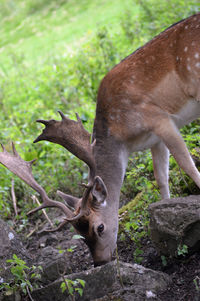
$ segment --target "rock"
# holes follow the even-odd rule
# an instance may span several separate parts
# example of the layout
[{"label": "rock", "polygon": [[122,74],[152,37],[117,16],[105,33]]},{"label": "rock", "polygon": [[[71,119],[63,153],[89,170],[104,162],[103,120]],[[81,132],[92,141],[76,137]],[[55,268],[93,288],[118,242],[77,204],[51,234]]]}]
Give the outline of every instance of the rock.
[{"label": "rock", "polygon": [[0,265],[2,268],[6,266],[6,260],[8,259],[12,259],[13,255],[14,254],[15,254],[21,259],[25,260],[26,262],[31,260],[30,255],[29,255],[27,250],[26,250],[17,234],[15,232],[7,223],[0,219]]},{"label": "rock", "polygon": [[190,197],[163,200],[159,202],[154,203],[149,206],[150,220],[150,224],[151,238],[155,245],[158,251],[163,254],[169,256],[177,256],[177,250],[185,245],[188,247],[188,252],[192,252],[200,250],[200,196],[188,196]]},{"label": "rock", "polygon": [[71,270],[70,263],[67,264],[67,259],[65,254],[60,254],[58,250],[50,246],[49,245],[48,247],[41,249],[38,255],[38,259],[37,264],[38,265],[42,266],[43,270],[41,274],[41,280],[43,284],[46,284],[50,282],[54,281],[59,278],[60,278],[60,274],[62,274],[65,270],[68,274]]},{"label": "rock", "polygon": [[[160,293],[166,290],[171,281],[168,275],[166,274],[148,269],[136,264],[131,264],[120,262],[118,263],[114,261],[103,266],[79,273],[67,275],[67,278],[72,280],[81,279],[85,281],[85,287],[83,291],[83,295],[81,298],[76,292],[75,299],[83,301],[90,300],[88,301],[97,300],[120,300],[126,301],[133,300],[139,301],[148,300],[159,300],[157,296]],[[63,280],[61,279],[39,289],[33,291],[32,294],[33,299],[39,301],[64,301],[71,300],[67,291],[63,293],[61,291],[60,286]]]},{"label": "rock", "polygon": [[[31,259],[29,255],[27,250],[24,247],[21,241],[18,236],[13,229],[10,228],[7,223],[0,219],[0,283],[9,282],[13,277],[10,272],[7,268],[8,264],[6,262],[7,259],[11,259],[13,258],[13,254],[15,254],[20,258],[27,262],[25,263],[30,263]],[[2,297],[0,292],[0,294],[0,301]]]}]

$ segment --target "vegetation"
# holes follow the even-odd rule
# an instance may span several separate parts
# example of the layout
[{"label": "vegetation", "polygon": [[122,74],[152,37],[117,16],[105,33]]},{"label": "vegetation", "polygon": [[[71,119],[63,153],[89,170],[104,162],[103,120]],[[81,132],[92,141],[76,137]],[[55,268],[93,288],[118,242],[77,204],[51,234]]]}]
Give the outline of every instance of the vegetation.
[{"label": "vegetation", "polygon": [[17,299],[17,295],[21,293],[22,291],[24,295],[29,295],[30,297],[30,292],[34,289],[32,288],[37,288],[37,286],[36,281],[40,279],[41,277],[40,272],[42,271],[42,267],[40,266],[37,267],[33,265],[34,266],[28,267],[26,263],[26,262],[19,258],[18,258],[16,254],[13,254],[13,258],[6,261],[11,266],[8,266],[8,269],[12,275],[12,280],[8,283],[3,282],[0,286],[0,291],[3,290],[5,291],[5,295],[9,296],[15,294],[15,295]]},{"label": "vegetation", "polygon": [[[45,119],[58,118],[57,109],[61,110],[72,119],[77,111],[87,129],[91,131],[94,117],[96,96],[99,84],[104,75],[118,62],[168,26],[183,18],[199,11],[200,5],[198,0],[171,0],[167,1],[157,0],[111,0],[107,1],[85,0],[78,2],[74,0],[34,0],[0,0],[0,71],[1,75],[0,90],[0,106],[1,110],[0,135],[0,141],[10,150],[10,141],[15,141],[16,147],[25,160],[38,159],[34,167],[35,177],[51,196],[58,188],[77,195],[81,193],[78,183],[87,178],[87,169],[81,162],[59,146],[44,142],[35,145],[31,143],[41,131],[41,126],[34,122],[38,119]],[[122,199],[129,200],[142,191],[142,196],[136,205],[135,210],[129,210],[129,219],[126,223],[124,235],[129,234],[136,244],[146,234],[148,215],[146,209],[150,203],[159,200],[159,193],[154,181],[151,157],[149,152],[136,154],[134,160],[130,160],[124,185],[122,189]],[[25,214],[33,205],[29,198],[34,192],[4,168],[0,166],[0,213],[3,218],[12,218],[13,212],[10,191],[12,177],[15,181],[15,192],[17,197],[20,214],[19,219],[26,220]],[[170,158],[170,185],[172,196],[195,193],[195,186],[186,176],[182,174],[176,164],[175,160]],[[190,150],[194,155],[199,145],[199,120],[181,130]]]}]

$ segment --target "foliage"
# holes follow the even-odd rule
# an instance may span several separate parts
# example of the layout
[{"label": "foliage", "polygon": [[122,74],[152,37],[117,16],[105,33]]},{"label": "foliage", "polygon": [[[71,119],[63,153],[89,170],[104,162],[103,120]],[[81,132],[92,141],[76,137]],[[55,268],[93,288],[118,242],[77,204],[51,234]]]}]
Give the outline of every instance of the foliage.
[{"label": "foliage", "polygon": [[188,246],[184,244],[183,245],[179,244],[178,246],[177,253],[178,256],[186,256],[188,253]]},{"label": "foliage", "polygon": [[60,286],[63,293],[67,290],[72,297],[75,293],[76,291],[81,297],[83,293],[83,289],[85,286],[85,281],[81,279],[76,278],[78,279],[73,280],[66,278],[65,278],[63,282],[61,284],[61,286]]},{"label": "foliage", "polygon": [[[13,277],[12,281],[8,283],[4,283],[0,284],[0,290],[4,290],[5,294],[9,295],[14,293],[18,291],[19,292],[23,292],[24,296],[30,293],[33,289],[34,286],[36,288],[37,286],[36,281],[40,279],[40,272],[42,271],[42,267],[40,266],[34,266],[29,267],[24,260],[18,258],[16,254],[13,254],[13,258],[12,259],[8,259],[6,262],[10,264],[8,268],[13,276]],[[34,285],[33,287],[32,281],[34,280]]]},{"label": "foliage", "polygon": [[162,265],[165,267],[167,266],[167,260],[166,256],[162,255],[161,256]]},{"label": "foliage", "polygon": [[[64,276],[66,271],[64,269],[64,272],[59,276],[61,276],[63,280],[60,286],[63,294],[66,290],[67,290],[72,298],[72,300],[75,300],[74,297],[76,291],[81,297],[83,293],[83,289],[85,286],[85,281],[81,279],[78,278],[74,280],[72,280]],[[73,253],[77,246],[76,245],[72,245],[66,250],[64,250],[60,249],[59,252],[60,254],[64,254],[65,255],[66,265],[67,267],[67,262],[69,253]],[[77,234],[73,235],[72,239],[84,239],[81,235]]]}]

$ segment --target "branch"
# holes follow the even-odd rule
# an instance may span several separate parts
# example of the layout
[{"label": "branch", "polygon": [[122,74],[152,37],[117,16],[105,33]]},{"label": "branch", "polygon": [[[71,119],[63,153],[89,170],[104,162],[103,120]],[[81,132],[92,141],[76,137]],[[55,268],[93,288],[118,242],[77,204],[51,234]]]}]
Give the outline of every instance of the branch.
[{"label": "branch", "polygon": [[[46,219],[50,225],[52,227],[53,227],[53,223],[52,222],[48,216],[45,209],[42,209],[42,213],[43,213]],[[41,204],[35,195],[34,195],[31,197],[33,201],[35,201],[40,207],[41,205]]]},{"label": "branch", "polygon": [[16,217],[18,214],[17,206],[17,202],[16,198],[14,184],[15,186],[14,179],[12,179],[11,193],[13,204],[15,215]]}]

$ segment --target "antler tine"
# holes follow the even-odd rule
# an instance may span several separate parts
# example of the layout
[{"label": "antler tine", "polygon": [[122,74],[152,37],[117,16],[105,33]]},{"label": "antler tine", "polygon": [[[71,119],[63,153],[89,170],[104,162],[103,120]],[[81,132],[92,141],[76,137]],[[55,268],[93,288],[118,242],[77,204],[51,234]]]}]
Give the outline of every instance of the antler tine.
[{"label": "antler tine", "polygon": [[92,184],[88,184],[86,190],[85,190],[82,198],[80,210],[78,214],[71,218],[66,218],[67,221],[71,222],[75,221],[79,219],[83,216],[88,216],[90,214],[90,210],[88,206],[87,206],[89,195],[91,191],[92,187]]},{"label": "antler tine", "polygon": [[44,229],[38,232],[38,234],[40,234],[46,232],[56,232],[59,231],[62,227],[63,229],[63,227],[67,222],[68,224],[68,220],[66,219],[64,219],[58,226],[52,229]]},{"label": "antler tine", "polygon": [[37,120],[38,122],[43,123],[45,127],[41,135],[38,136],[34,142],[35,143],[42,140],[45,140],[61,145],[81,160],[85,162],[89,166],[90,172],[90,179],[95,177],[95,163],[93,153],[93,145],[90,144],[90,135],[88,131],[84,127],[80,118],[76,112],[77,121],[72,120],[65,116],[63,112],[58,111],[61,117],[61,121],[51,120],[47,121],[45,120]]},{"label": "antler tine", "polygon": [[2,164],[9,169],[9,170],[20,178],[31,187],[40,194],[42,199],[43,203],[42,205],[30,211],[28,214],[31,214],[44,208],[49,207],[55,207],[59,208],[65,213],[66,217],[70,218],[74,215],[73,214],[66,205],[62,203],[57,201],[51,200],[47,195],[44,189],[37,183],[32,174],[32,170],[31,166],[35,160],[30,161],[26,161],[21,158],[17,152],[15,148],[14,143],[12,143],[13,153],[13,154],[10,153],[6,151],[5,147],[2,145],[3,152],[0,152],[0,163]]},{"label": "antler tine", "polygon": [[36,122],[41,123],[45,125],[47,125],[49,121],[47,120],[38,119],[37,121],[36,119]]}]

